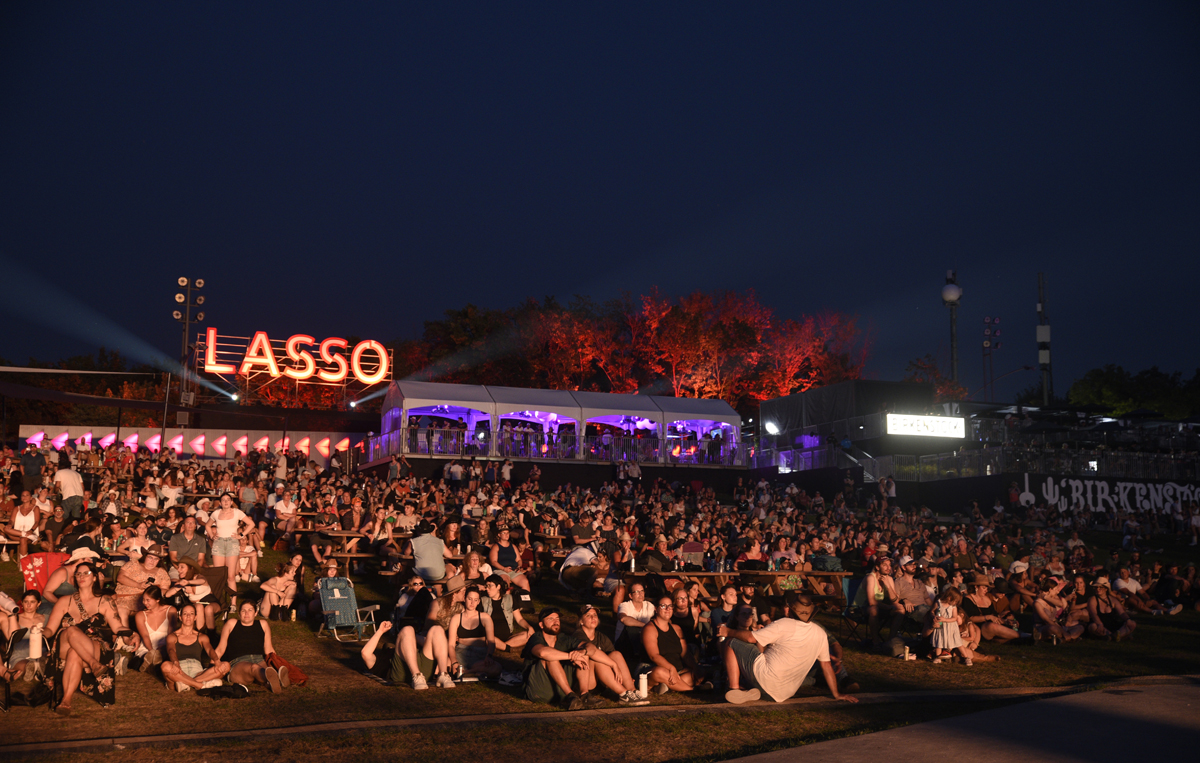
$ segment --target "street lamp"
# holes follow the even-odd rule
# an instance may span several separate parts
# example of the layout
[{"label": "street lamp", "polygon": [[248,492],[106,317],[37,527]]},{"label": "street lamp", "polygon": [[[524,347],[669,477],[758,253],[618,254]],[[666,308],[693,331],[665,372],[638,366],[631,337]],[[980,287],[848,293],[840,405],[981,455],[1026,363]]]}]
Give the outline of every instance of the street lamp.
[{"label": "street lamp", "polygon": [[957,325],[956,320],[957,308],[962,296],[963,290],[957,283],[956,271],[948,269],[942,292],[943,305],[950,307],[951,341],[951,374],[953,382],[958,383]]},{"label": "street lamp", "polygon": [[[189,279],[181,276],[177,281],[178,286],[187,292],[176,292],[174,299],[180,309],[173,310],[172,317],[183,325],[181,355],[181,364],[186,366],[188,353],[188,339],[191,321],[202,322],[205,317],[204,311],[193,314],[192,309],[202,306],[205,301],[204,295],[197,295],[193,300],[193,290],[197,291],[203,288],[205,284],[204,279]],[[180,400],[182,404],[190,404],[187,388],[188,381],[187,374],[182,374],[180,383],[181,387]]]}]

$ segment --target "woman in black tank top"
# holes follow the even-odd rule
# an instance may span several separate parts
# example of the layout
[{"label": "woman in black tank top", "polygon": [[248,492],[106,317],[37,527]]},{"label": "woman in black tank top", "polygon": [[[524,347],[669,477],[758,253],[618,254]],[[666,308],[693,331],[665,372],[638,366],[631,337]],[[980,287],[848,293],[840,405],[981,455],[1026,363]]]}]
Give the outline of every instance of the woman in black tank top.
[{"label": "woman in black tank top", "polygon": [[[229,663],[220,660],[206,635],[197,631],[195,625],[197,614],[195,605],[189,601],[180,608],[180,627],[167,638],[167,660],[162,663],[161,670],[168,687],[181,691],[204,688],[206,683],[215,681],[219,684],[221,680],[230,670]],[[211,665],[207,670],[195,663],[202,663],[206,655]],[[184,666],[184,661],[194,661]]]},{"label": "woman in black tank top", "polygon": [[688,652],[680,627],[671,621],[674,605],[671,597],[666,596],[658,598],[655,617],[648,626],[642,629],[643,646],[647,655],[655,666],[650,674],[649,681],[656,693],[662,694],[669,690],[690,691],[697,688],[703,690],[711,689],[711,683],[702,680],[698,664]]},{"label": "woman in black tank top", "polygon": [[243,684],[258,683],[268,686],[273,693],[278,693],[291,684],[285,667],[278,670],[267,665],[265,661],[267,655],[274,653],[269,624],[264,620],[257,620],[257,605],[252,601],[243,601],[239,606],[237,619],[227,620],[222,630],[221,639],[215,651],[217,657],[227,659],[230,666],[228,678],[232,683]]},{"label": "woman in black tank top", "polygon": [[451,674],[456,677],[487,675],[493,678],[498,677],[502,667],[492,656],[495,645],[494,627],[491,616],[480,611],[481,594],[477,586],[469,586],[466,590],[463,602],[464,610],[453,615],[449,624],[448,635],[448,648],[451,658]]}]

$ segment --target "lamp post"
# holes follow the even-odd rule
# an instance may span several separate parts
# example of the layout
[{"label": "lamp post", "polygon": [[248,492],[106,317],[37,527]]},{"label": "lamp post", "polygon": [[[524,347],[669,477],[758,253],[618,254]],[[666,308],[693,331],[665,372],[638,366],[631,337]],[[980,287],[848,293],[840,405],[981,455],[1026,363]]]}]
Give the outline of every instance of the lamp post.
[{"label": "lamp post", "polygon": [[[203,312],[192,313],[192,309],[202,306],[205,300],[204,295],[198,295],[193,299],[193,290],[199,291],[205,284],[204,279],[191,279],[181,276],[177,281],[178,286],[187,292],[177,292],[174,298],[180,309],[173,310],[173,317],[179,322],[183,324],[181,354],[181,365],[186,367],[188,354],[188,339],[191,321],[202,322],[205,316]],[[186,373],[180,375],[181,392],[180,397],[181,405],[189,404],[190,400],[187,396],[188,377]]]},{"label": "lamp post", "polygon": [[942,292],[943,305],[950,307],[951,345],[951,374],[953,382],[958,383],[957,323],[956,319],[957,308],[962,296],[962,289],[957,283],[956,272],[948,269]]}]

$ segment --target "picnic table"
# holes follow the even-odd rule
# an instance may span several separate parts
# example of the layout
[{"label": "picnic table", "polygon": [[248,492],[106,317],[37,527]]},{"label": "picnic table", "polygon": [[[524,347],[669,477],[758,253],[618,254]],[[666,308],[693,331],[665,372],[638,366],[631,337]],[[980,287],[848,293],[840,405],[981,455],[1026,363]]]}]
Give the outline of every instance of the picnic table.
[{"label": "picnic table", "polygon": [[562,547],[565,536],[552,534],[536,533],[531,533],[532,537],[544,540],[547,544],[556,548],[560,548]]}]

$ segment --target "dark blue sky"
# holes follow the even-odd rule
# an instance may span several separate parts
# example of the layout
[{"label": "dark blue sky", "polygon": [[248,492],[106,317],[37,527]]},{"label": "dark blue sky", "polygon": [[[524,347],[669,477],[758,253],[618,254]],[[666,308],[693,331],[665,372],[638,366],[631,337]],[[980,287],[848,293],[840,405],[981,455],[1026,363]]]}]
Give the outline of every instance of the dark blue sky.
[{"label": "dark blue sky", "polygon": [[[111,330],[96,314],[171,355],[178,352],[179,328],[170,317],[176,276],[205,277],[208,321],[224,333],[349,334],[385,339],[419,336],[422,321],[469,302],[503,308],[529,297],[633,293],[753,288],[784,317],[826,308],[859,314],[876,329],[870,374],[898,379],[908,359],[930,352],[949,360],[948,314],[938,298],[946,268],[956,268],[966,295],[960,314],[960,369],[970,391],[981,386],[979,335],[984,315],[1002,316],[1005,335],[995,373],[1037,362],[1033,333],[1037,272],[1047,273],[1058,391],[1089,367],[1107,363],[1190,371],[1200,365],[1200,344],[1194,337],[1200,245],[1200,11],[1195,3],[868,4],[651,4],[544,4],[72,4],[36,2],[0,6],[0,257],[29,276],[6,281],[10,314],[0,354],[18,361],[90,351]],[[1000,389],[1008,394],[1037,380],[1032,372],[1009,377]]]}]

